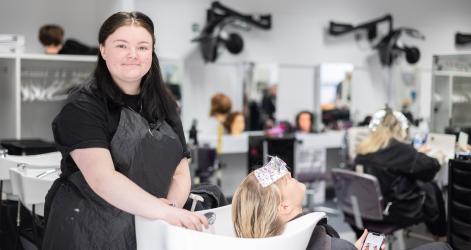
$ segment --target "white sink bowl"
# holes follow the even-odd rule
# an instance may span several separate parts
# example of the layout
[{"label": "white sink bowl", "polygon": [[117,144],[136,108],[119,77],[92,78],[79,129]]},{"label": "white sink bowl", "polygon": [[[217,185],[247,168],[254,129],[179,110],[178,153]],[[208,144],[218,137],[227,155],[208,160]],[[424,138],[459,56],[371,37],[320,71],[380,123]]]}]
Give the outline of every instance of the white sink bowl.
[{"label": "white sink bowl", "polygon": [[27,165],[31,165],[32,168],[36,167],[41,168],[60,168],[60,162],[63,156],[58,152],[49,153],[34,155],[19,156],[13,155],[6,155],[6,157],[0,157],[0,180],[9,180],[9,169],[17,166],[17,165],[22,163]]},{"label": "white sink bowl", "polygon": [[308,243],[312,232],[317,222],[326,217],[325,213],[319,212],[311,213],[289,222],[283,234],[275,237],[254,239],[240,238],[235,237],[234,235],[231,217],[231,205],[199,212],[202,213],[212,210],[216,215],[215,223],[206,232],[199,232],[171,225],[161,220],[150,220],[137,216],[135,218],[137,249],[144,250],[168,249],[191,250],[218,250],[222,249],[231,250],[240,250],[238,249],[253,250],[267,249],[274,250],[283,250],[287,249],[298,250],[305,250]]},{"label": "white sink bowl", "polygon": [[[10,168],[10,178],[12,191],[13,195],[17,196],[24,205],[30,209],[32,205],[41,205],[36,212],[36,214],[43,215],[42,206],[45,202],[45,198],[47,193],[55,180],[59,178],[60,170],[56,168],[48,168],[50,169],[42,168]],[[37,177],[46,172],[48,174],[41,177]]]},{"label": "white sink bowl", "polygon": [[[0,156],[0,180],[3,181],[3,193],[5,193],[9,199],[19,199],[27,207],[31,209],[32,204],[38,205],[36,213],[42,216],[42,211],[45,195],[54,181],[59,175],[60,164],[62,157],[59,152],[53,152],[44,154],[23,156],[7,155],[4,157]],[[55,169],[57,171],[41,178],[36,177],[41,173],[49,169]],[[14,174],[14,178],[11,178],[10,174]],[[17,167],[20,165],[24,165],[26,167]]]},{"label": "white sink bowl", "polygon": [[6,157],[0,156],[0,180],[3,181],[3,193],[7,194],[7,195],[11,194],[11,187],[9,169],[12,168],[16,168],[20,164],[25,164],[29,166],[29,168],[60,168],[60,162],[62,158],[60,152],[52,152],[43,154],[22,156],[10,155],[6,155]]}]

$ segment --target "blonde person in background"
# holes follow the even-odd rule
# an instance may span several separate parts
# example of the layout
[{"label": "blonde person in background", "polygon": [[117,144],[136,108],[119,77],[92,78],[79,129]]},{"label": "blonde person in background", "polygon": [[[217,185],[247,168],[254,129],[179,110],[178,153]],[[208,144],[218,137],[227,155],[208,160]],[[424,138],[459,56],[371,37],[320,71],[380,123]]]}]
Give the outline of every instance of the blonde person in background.
[{"label": "blonde person in background", "polygon": [[425,222],[429,230],[437,239],[446,235],[445,209],[442,194],[437,185],[432,180],[441,167],[438,160],[424,154],[428,149],[424,146],[417,151],[407,140],[408,119],[401,113],[387,108],[374,114],[369,126],[375,130],[363,141],[357,146],[356,151],[355,165],[362,165],[365,173],[373,175],[378,178],[385,204],[391,203],[389,210],[389,214],[385,216],[385,221],[398,226],[407,226],[421,222]]}]

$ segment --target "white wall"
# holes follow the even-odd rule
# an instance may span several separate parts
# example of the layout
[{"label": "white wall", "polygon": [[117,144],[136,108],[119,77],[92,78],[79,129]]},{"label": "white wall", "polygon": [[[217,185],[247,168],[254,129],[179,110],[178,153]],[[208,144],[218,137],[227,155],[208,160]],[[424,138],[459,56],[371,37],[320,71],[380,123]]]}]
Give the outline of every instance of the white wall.
[{"label": "white wall", "polygon": [[225,93],[232,101],[232,106],[233,110],[241,110],[243,101],[242,81],[242,64],[236,63],[204,64],[199,54],[195,53],[188,56],[184,66],[184,78],[183,96],[182,104],[183,108],[183,121],[185,127],[189,127],[193,119],[198,119],[198,128],[206,133],[214,133],[217,131],[207,131],[211,128],[214,129],[209,118],[210,104],[210,100],[213,95],[220,92]]},{"label": "white wall", "polygon": [[98,25],[97,16],[97,3],[93,0],[74,1],[66,0],[43,0],[39,1],[33,0],[16,0],[14,1],[2,0],[0,4],[0,33],[15,34],[24,34],[26,41],[26,52],[31,53],[42,53],[43,49],[38,39],[38,31],[41,26],[48,23],[57,24],[61,25],[65,31],[65,38],[74,38],[90,45],[97,45],[97,39]]},{"label": "white wall", "polygon": [[[298,64],[316,65],[322,62],[339,63],[352,63],[359,71],[353,81],[355,112],[365,113],[364,109],[375,109],[377,104],[384,103],[385,89],[382,83],[375,83],[366,59],[375,52],[362,49],[353,42],[353,35],[336,38],[325,36],[325,30],[330,20],[358,24],[391,12],[396,27],[407,26],[416,28],[426,35],[426,41],[408,40],[411,44],[420,46],[422,57],[417,65],[420,82],[418,84],[421,96],[420,109],[422,116],[429,116],[430,69],[432,62],[432,54],[454,52],[454,33],[458,31],[469,32],[471,1],[465,0],[417,0],[413,1],[401,0],[332,0],[328,1],[314,0],[226,0],[221,2],[243,13],[271,13],[273,18],[273,28],[269,31],[254,29],[249,32],[241,31],[245,44],[244,50],[239,56],[222,55],[218,62],[223,64],[229,62],[252,61],[265,63]],[[66,31],[66,37],[73,37],[90,44],[96,44],[96,37],[99,26],[104,19],[116,10],[134,8],[149,14],[156,24],[157,46],[159,57],[182,60],[195,52],[196,44],[189,42],[198,34],[191,31],[192,23],[204,25],[206,9],[210,6],[211,0],[122,0],[102,1],[84,0],[80,1],[60,0],[18,0],[14,1],[2,1],[0,9],[0,33],[20,33],[26,35],[27,52],[42,52],[37,37],[37,30],[43,23],[54,22],[63,25]],[[204,87],[205,97],[215,90]],[[370,93],[376,101],[372,101],[364,93]],[[395,76],[392,81],[399,81],[399,77]],[[186,110],[191,112],[192,103]],[[210,102],[200,98],[196,101]],[[183,124],[187,127],[191,124]]]},{"label": "white wall", "polygon": [[[454,51],[454,32],[459,30],[464,31],[469,29],[471,2],[466,0],[441,1],[437,0],[418,0],[414,1],[400,0],[395,1],[381,0],[333,0],[329,1],[313,0],[260,0],[256,1],[244,0],[220,1],[244,13],[271,13],[273,17],[273,28],[268,32],[255,29],[249,32],[242,31],[246,47],[241,57],[263,62],[279,61],[281,63],[304,63],[309,64],[321,62],[348,62],[358,65],[364,65],[368,51],[363,51],[353,43],[353,35],[338,39],[325,38],[323,31],[331,20],[347,22],[358,24],[389,13],[393,14],[395,26],[407,26],[417,28],[426,35],[427,40],[423,42],[413,40],[415,44],[419,45],[424,56],[419,65],[429,67],[431,63],[431,53],[437,53]],[[194,1],[190,0],[140,0],[135,3],[135,8],[149,14],[157,24],[161,55],[167,57],[175,57],[180,58],[187,54],[196,45],[188,42],[194,35],[191,30],[191,23],[204,24],[205,11],[210,5],[211,1],[205,0]]]},{"label": "white wall", "polygon": [[[234,0],[221,2],[243,13],[271,13],[273,18],[272,29],[268,31],[254,29],[249,32],[239,31],[243,35],[245,46],[244,50],[239,56],[231,56],[226,53],[221,56],[217,63],[240,60],[268,63],[316,65],[323,62],[353,63],[356,70],[353,78],[352,111],[358,120],[388,102],[388,90],[395,96],[402,89],[397,87],[401,80],[401,67],[410,68],[402,59],[397,69],[393,70],[392,77],[393,88],[389,90],[386,84],[388,72],[370,63],[376,59],[374,51],[362,48],[354,42],[354,36],[350,35],[334,38],[324,35],[329,21],[348,22],[355,24],[362,23],[389,13],[393,15],[395,27],[406,26],[418,29],[426,36],[426,40],[404,39],[411,45],[419,46],[422,55],[421,59],[414,69],[417,73],[417,85],[419,96],[418,109],[422,117],[430,117],[430,70],[432,63],[432,54],[454,52],[454,32],[470,30],[468,25],[471,21],[471,1],[462,0],[444,1],[434,0],[398,1],[378,0],[334,0],[330,1],[310,0],[285,1],[281,0]],[[170,1],[140,0],[136,2],[136,9],[146,11],[157,23],[158,54],[168,58],[184,58],[196,49],[196,44],[188,42],[198,34],[191,31],[192,23],[204,25],[205,13],[211,1],[198,1],[184,0]],[[398,104],[396,100],[390,102]]]}]

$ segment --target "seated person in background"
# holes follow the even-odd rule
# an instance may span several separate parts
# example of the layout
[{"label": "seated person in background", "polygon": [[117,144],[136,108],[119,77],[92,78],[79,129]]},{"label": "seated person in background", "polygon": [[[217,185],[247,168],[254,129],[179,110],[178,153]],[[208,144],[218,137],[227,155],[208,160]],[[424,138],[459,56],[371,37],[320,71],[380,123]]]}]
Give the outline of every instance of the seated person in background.
[{"label": "seated person in background", "polygon": [[314,115],[312,112],[308,111],[300,111],[296,116],[296,130],[297,132],[306,133],[313,133],[314,131],[313,127],[314,123]]},{"label": "seated person in background", "polygon": [[64,32],[63,28],[57,25],[52,24],[48,24],[41,27],[39,31],[39,39],[41,43],[45,48],[45,54],[65,54],[88,55],[98,55],[98,47],[90,47],[76,40],[72,39],[67,39],[64,44]]},{"label": "seated person in background", "polygon": [[407,226],[421,222],[425,222],[429,230],[436,238],[446,235],[445,209],[442,194],[437,185],[432,180],[441,167],[437,160],[422,153],[428,149],[420,147],[418,152],[410,143],[406,142],[408,122],[402,113],[387,108],[377,112],[373,117],[369,127],[374,131],[356,147],[357,156],[354,161],[355,165],[362,165],[365,173],[372,174],[378,178],[385,204],[391,203],[389,210],[389,214],[385,216],[385,221],[395,225]]},{"label": "seated person in background", "polygon": [[239,135],[243,133],[245,129],[245,118],[242,112],[231,112],[227,117],[224,123],[224,126],[229,135]]},{"label": "seated person in background", "polygon": [[[244,179],[235,192],[232,201],[232,219],[236,236],[244,238],[259,238],[270,237],[282,234],[285,226],[288,222],[304,215],[302,210],[302,206],[305,190],[305,185],[293,178],[287,169],[286,163],[277,157],[273,157],[266,165],[252,172]],[[308,244],[307,250],[343,250],[367,249],[369,248],[361,248],[368,232],[366,229],[360,238],[353,244],[345,240],[339,238],[338,234],[331,226],[326,223],[326,220],[322,220],[315,226]],[[432,243],[413,249],[416,250],[449,250],[451,249],[446,243]],[[385,249],[385,244],[382,244],[381,249]],[[375,248],[370,249],[380,250]]]}]

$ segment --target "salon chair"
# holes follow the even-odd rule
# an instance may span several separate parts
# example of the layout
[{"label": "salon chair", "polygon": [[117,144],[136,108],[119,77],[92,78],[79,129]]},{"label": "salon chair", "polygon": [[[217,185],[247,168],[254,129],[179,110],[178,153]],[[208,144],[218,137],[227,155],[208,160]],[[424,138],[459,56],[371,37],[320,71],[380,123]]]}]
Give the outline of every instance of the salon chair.
[{"label": "salon chair", "polygon": [[192,165],[194,165],[194,183],[207,183],[211,182],[211,179],[218,169],[217,162],[217,156],[215,148],[207,147],[195,147],[192,152]]},{"label": "salon chair", "polygon": [[[403,227],[390,224],[384,221],[384,216],[388,214],[391,203],[385,204],[381,192],[379,183],[376,177],[372,175],[357,173],[352,171],[341,169],[333,169],[331,172],[339,208],[342,210],[346,222],[351,225],[353,229],[360,230],[367,229],[370,231],[382,233],[387,236],[388,249],[403,250],[405,247],[402,231]],[[397,243],[397,247],[392,248],[393,243]]]}]

